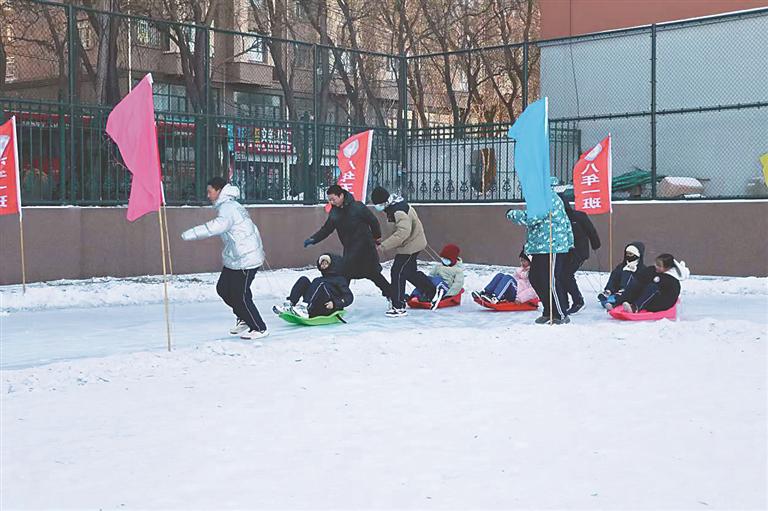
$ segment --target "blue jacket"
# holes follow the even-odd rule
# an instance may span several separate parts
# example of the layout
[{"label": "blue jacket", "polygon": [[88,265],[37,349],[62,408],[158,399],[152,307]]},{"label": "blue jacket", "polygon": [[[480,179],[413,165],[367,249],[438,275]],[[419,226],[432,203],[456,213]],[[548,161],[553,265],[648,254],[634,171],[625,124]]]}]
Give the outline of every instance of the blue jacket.
[{"label": "blue jacket", "polygon": [[[528,216],[526,210],[510,210],[506,214],[507,218],[517,224],[526,225],[527,229],[527,239],[524,250],[528,254],[550,254],[550,228],[549,215],[539,218],[532,218]],[[552,253],[567,253],[574,245],[574,239],[570,220],[567,215],[562,200],[554,191],[550,189],[552,204]]]}]

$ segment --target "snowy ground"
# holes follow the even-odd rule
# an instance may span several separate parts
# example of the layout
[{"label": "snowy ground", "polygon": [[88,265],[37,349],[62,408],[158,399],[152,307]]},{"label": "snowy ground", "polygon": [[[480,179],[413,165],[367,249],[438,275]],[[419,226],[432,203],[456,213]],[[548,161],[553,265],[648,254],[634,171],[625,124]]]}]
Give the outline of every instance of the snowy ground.
[{"label": "snowy ground", "polygon": [[[23,297],[18,287],[0,288],[0,435],[0,509],[97,509],[412,508],[762,509],[766,509],[766,339],[768,335],[768,279],[696,279],[685,282],[680,322],[624,323],[611,320],[591,301],[604,277],[584,272],[579,280],[590,305],[564,327],[532,325],[536,313],[493,313],[467,300],[460,308],[413,312],[405,319],[384,318],[384,302],[370,283],[356,281],[347,325],[307,328],[284,324],[268,311],[302,271],[284,270],[258,274],[252,290],[272,332],[261,347],[225,335],[233,318],[214,293],[215,274],[174,277],[170,287],[174,352],[166,353],[161,286],[157,278],[70,281],[30,286]],[[466,288],[477,289],[499,268],[470,266]]]}]

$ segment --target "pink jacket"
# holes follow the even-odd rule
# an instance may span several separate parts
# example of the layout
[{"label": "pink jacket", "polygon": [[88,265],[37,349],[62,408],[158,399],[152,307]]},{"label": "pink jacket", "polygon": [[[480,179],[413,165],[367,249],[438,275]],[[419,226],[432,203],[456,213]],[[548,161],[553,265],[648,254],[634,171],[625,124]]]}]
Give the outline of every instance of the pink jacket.
[{"label": "pink jacket", "polygon": [[517,283],[517,289],[516,302],[522,303],[536,299],[537,295],[530,282],[528,277],[529,271],[520,267],[515,271],[514,276]]}]

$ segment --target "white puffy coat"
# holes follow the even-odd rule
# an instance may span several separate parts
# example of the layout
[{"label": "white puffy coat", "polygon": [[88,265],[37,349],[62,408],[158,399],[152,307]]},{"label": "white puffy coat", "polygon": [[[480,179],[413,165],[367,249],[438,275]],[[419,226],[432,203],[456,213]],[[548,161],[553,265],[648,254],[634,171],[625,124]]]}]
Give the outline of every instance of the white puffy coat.
[{"label": "white puffy coat", "polygon": [[246,209],[234,199],[239,196],[239,189],[235,186],[227,184],[222,189],[219,197],[213,206],[218,210],[218,216],[210,221],[187,230],[180,236],[185,240],[202,239],[218,235],[222,238],[224,245],[222,253],[223,265],[230,269],[237,270],[258,268],[263,264],[265,256],[261,237],[258,229],[251,219]]}]

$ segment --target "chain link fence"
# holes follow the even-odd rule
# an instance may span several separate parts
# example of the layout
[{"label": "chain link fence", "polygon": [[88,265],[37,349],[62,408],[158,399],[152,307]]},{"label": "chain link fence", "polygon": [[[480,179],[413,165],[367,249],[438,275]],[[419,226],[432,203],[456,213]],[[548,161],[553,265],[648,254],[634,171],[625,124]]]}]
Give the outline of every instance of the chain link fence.
[{"label": "chain link fence", "polygon": [[506,136],[509,126],[530,102],[547,95],[550,107],[551,172],[567,185],[572,184],[572,168],[579,155],[610,133],[613,137],[614,198],[649,199],[688,197],[727,198],[768,197],[759,159],[768,149],[768,93],[763,76],[768,64],[768,9],[557,40],[518,42],[501,46],[405,57],[257,35],[258,20],[238,12],[207,27],[37,0],[8,0],[0,6],[2,30],[0,52],[0,120],[17,116],[24,204],[125,204],[131,180],[116,148],[104,132],[108,111],[147,73],[153,73],[156,119],[168,204],[203,204],[207,179],[223,175],[239,186],[245,203],[317,203],[337,176],[337,146],[350,135],[368,129],[375,129],[369,189],[378,183],[415,201],[438,202],[522,201],[514,166],[514,142]]}]

